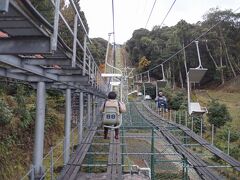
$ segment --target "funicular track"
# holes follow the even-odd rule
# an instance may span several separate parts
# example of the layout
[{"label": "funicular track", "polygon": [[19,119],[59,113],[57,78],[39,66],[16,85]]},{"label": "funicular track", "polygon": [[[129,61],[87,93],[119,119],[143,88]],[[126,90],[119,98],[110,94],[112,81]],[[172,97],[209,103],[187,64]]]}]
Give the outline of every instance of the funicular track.
[{"label": "funicular track", "polygon": [[[81,167],[87,167],[92,165],[87,164],[83,164],[83,161],[86,156],[91,145],[94,137],[97,131],[97,127],[93,127],[89,132],[86,137],[83,141],[84,142],[80,144],[75,152],[72,156],[68,163],[65,166],[61,173],[61,175],[57,178],[60,180],[67,180],[84,179],[84,177],[81,177],[81,174],[79,174]],[[108,155],[108,161],[106,165],[97,165],[103,167],[101,166],[107,167],[107,171],[103,175],[101,174],[96,178],[98,179],[102,179],[117,180],[122,179],[121,155],[120,142],[114,138],[114,131],[111,131],[110,134],[109,150]],[[100,142],[98,145],[101,144]]]},{"label": "funicular track", "polygon": [[92,127],[89,131],[84,140],[82,144],[80,144],[75,152],[72,156],[68,163],[67,163],[62,171],[62,172],[58,179],[62,179],[60,180],[67,179],[72,180],[76,178],[77,174],[80,169],[82,163],[85,157],[90,146],[97,129],[97,127]]},{"label": "funicular track", "polygon": [[240,171],[240,162],[235,159],[227,154],[221,151],[217,148],[208,142],[207,141],[196,134],[188,128],[187,127],[180,124],[172,123],[174,122],[167,121],[163,119],[157,113],[150,109],[147,105],[143,103],[144,107],[150,112],[152,117],[154,118],[158,118],[158,122],[160,120],[162,123],[177,127],[177,128],[181,130],[187,135],[196,141],[202,146],[208,150],[212,153],[220,158],[226,162],[234,168],[236,169],[234,170]]},{"label": "funicular track", "polygon": [[[163,135],[170,144],[174,147],[176,151],[184,157],[186,157],[189,162],[193,167],[202,179],[210,179],[212,180],[223,179],[217,175],[217,174],[213,172],[213,170],[209,168],[205,162],[199,157],[195,155],[191,152],[185,147],[182,144],[172,133],[170,133],[168,128],[166,128],[170,126],[164,120],[160,120],[158,116],[151,111],[146,105],[142,105],[142,107],[138,106],[142,104],[139,102],[140,103],[135,103],[139,113],[150,123]],[[175,126],[171,123],[171,127]]]},{"label": "funicular track", "polygon": [[142,105],[140,102],[136,103],[135,104],[139,113],[149,122],[159,130],[163,135],[173,146],[178,152],[187,158],[190,163],[203,179],[222,179],[215,174],[207,165],[201,158],[193,154],[184,146],[182,142],[172,134],[169,130],[172,128],[176,128],[181,130],[187,135],[196,141],[200,145],[208,150],[213,154],[219,157],[227,163],[231,165],[235,170],[239,171],[240,163],[236,160],[230,156],[224,153],[215,147],[213,146],[205,140],[197,135],[185,126],[181,125],[168,121],[164,120],[160,115],[155,112],[143,102]]}]

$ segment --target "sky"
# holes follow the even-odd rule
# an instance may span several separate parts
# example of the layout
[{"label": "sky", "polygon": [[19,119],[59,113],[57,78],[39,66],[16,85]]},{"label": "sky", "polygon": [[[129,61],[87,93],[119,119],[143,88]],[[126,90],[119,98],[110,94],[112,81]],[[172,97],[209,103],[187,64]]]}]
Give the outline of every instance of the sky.
[{"label": "sky", "polygon": [[[115,31],[116,43],[122,44],[131,38],[134,30],[141,28],[145,28],[146,23],[155,0],[114,0],[115,22]],[[176,0],[176,1],[170,13],[164,23],[165,26],[172,26],[176,24],[182,19],[183,19],[189,23],[195,23],[203,20],[203,15],[211,8],[215,8],[217,7],[222,10],[229,9],[236,10],[240,5],[240,0]],[[112,17],[112,0],[80,0],[81,11],[84,11],[90,29],[89,34],[90,38],[100,37],[107,40],[108,38],[108,33],[111,33],[113,30]],[[157,0],[152,14],[150,19],[146,28],[150,30],[156,25],[160,25],[174,0]]]}]

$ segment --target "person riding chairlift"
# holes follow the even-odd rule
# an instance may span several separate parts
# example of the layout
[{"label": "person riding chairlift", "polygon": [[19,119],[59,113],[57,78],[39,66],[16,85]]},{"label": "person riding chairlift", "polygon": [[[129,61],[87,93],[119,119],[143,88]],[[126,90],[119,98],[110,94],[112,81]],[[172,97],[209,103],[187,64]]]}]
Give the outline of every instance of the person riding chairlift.
[{"label": "person riding chairlift", "polygon": [[161,91],[157,94],[159,95],[155,98],[155,102],[157,102],[157,106],[160,111],[162,107],[163,105],[163,107],[166,113],[167,111],[168,113],[168,107],[166,106],[168,106],[167,102],[167,98],[165,97]]},{"label": "person riding chairlift", "polygon": [[[114,105],[119,112],[116,113],[119,114],[119,117],[121,113],[126,112],[126,107],[124,103],[122,102],[120,102],[116,99],[117,95],[116,93],[112,91],[113,92],[109,92],[108,96],[108,100],[105,101],[102,105],[100,109],[100,112],[105,112],[105,109],[108,107],[114,107]],[[109,128],[105,127],[104,128],[104,139],[107,139],[108,131]],[[118,137],[119,133],[119,129],[117,129],[119,128],[115,129],[115,139],[116,139],[120,138]],[[117,124],[113,125],[115,126],[119,125]]]}]

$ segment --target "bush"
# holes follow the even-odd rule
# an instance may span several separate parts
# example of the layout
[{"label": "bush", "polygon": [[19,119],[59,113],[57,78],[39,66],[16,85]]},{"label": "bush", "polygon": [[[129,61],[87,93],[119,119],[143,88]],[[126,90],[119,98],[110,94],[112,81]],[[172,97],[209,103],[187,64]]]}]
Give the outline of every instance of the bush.
[{"label": "bush", "polygon": [[0,100],[0,125],[5,125],[10,123],[13,115],[10,109],[6,103],[1,99]]},{"label": "bush", "polygon": [[17,106],[14,110],[15,112],[19,117],[20,121],[20,125],[22,128],[26,128],[30,125],[33,120],[33,119],[30,112],[27,108],[26,103],[27,105],[26,101],[27,101],[25,94],[26,90],[25,91],[24,86],[18,85],[17,88],[17,93],[15,99],[16,97]]},{"label": "bush", "polygon": [[[228,139],[228,134],[229,128],[225,127],[223,128],[222,128],[218,131],[217,138],[223,140],[223,141],[227,141]],[[231,133],[230,136],[230,142],[234,142],[238,140],[240,136],[240,132],[236,131],[238,130],[230,129],[231,130],[230,133]]]},{"label": "bush", "polygon": [[169,103],[172,109],[177,110],[182,109],[186,109],[187,105],[186,97],[183,92],[178,92],[174,95],[173,96],[170,102]]},{"label": "bush", "polygon": [[231,121],[231,118],[228,110],[225,104],[220,104],[218,101],[214,100],[213,100],[209,103],[208,108],[208,115],[207,113],[209,123],[214,124],[215,127],[219,128],[224,125],[227,121]]}]

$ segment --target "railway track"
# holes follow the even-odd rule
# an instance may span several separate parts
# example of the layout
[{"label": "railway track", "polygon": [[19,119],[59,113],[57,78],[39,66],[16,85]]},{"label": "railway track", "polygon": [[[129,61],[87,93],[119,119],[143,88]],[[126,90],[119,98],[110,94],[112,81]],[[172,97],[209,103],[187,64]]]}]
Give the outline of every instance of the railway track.
[{"label": "railway track", "polygon": [[187,135],[193,139],[198,143],[209,151],[223,160],[230,165],[236,170],[239,172],[240,172],[240,162],[235,159],[227,154],[223,152],[211,144],[201,137],[196,134],[188,128],[187,127],[180,124],[175,123],[161,119],[160,120],[160,116],[157,113],[152,110],[145,104],[143,104],[146,109],[154,116],[159,120],[157,121],[161,120],[162,123],[169,126],[170,125],[174,126],[181,130]]},{"label": "railway track", "polygon": [[166,127],[170,125],[169,124],[163,120],[160,120],[158,116],[151,111],[146,105],[142,105],[140,108],[141,104],[139,103],[135,103],[136,106],[139,114],[141,114],[144,118],[146,120],[155,127],[155,129],[159,131],[166,139],[170,144],[172,144],[176,151],[184,157],[186,157],[188,161],[193,167],[202,179],[212,180],[223,179],[223,177],[221,177],[215,172],[207,166],[207,164],[199,157],[195,155],[185,147],[182,144],[179,139],[176,138],[173,134],[168,131],[170,130]]}]

